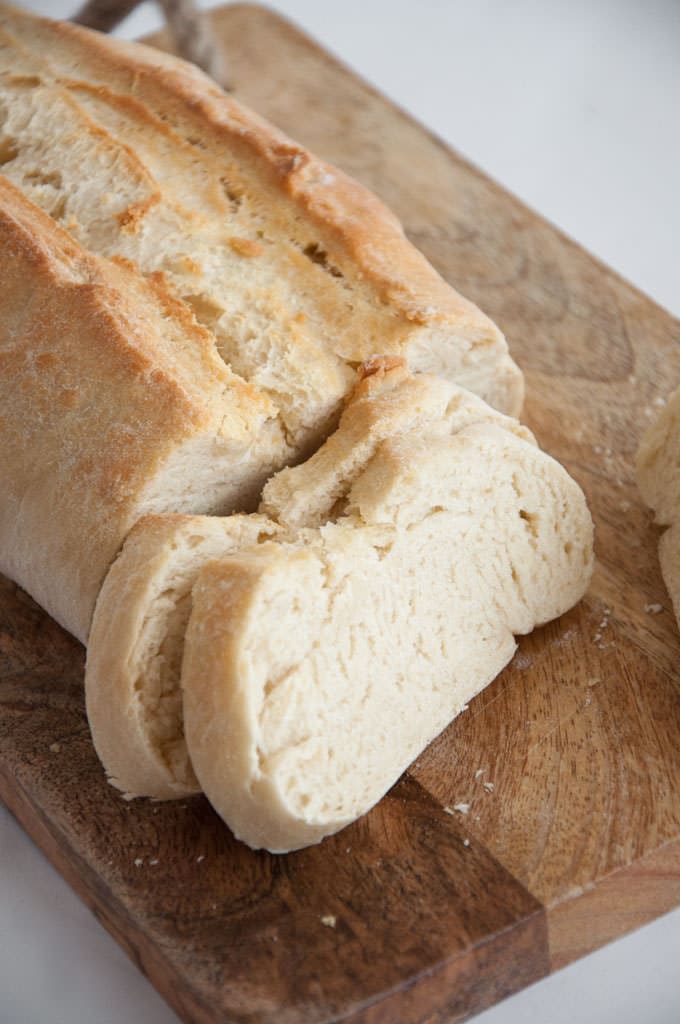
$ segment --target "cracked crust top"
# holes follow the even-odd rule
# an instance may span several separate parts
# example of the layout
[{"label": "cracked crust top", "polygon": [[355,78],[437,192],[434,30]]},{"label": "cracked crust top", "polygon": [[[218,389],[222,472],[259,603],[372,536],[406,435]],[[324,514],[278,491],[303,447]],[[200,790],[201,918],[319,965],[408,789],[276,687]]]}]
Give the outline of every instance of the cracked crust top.
[{"label": "cracked crust top", "polygon": [[[0,27],[24,48],[43,54],[70,86],[117,93],[117,103],[124,97],[153,116],[191,147],[200,160],[218,159],[227,171],[235,157],[256,173],[265,191],[284,198],[316,226],[324,247],[322,258],[329,255],[340,268],[350,267],[373,292],[376,302],[385,306],[408,328],[401,353],[407,356],[411,368],[450,375],[508,414],[518,415],[524,391],[521,374],[508,355],[505,341],[497,326],[474,305],[449,286],[405,236],[400,222],[373,193],[338,169],[321,160],[221,90],[209,78],[190,64],[142,45],[114,40],[74,25],[37,18],[0,3]],[[135,207],[127,211],[133,219],[145,213]],[[372,356],[375,349],[361,352],[357,362]]]}]

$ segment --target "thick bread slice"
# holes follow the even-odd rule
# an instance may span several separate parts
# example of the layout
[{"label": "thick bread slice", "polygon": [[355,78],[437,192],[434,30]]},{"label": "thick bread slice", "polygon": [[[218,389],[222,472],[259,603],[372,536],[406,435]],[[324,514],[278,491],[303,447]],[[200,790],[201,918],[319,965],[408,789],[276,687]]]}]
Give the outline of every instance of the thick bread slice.
[{"label": "thick bread slice", "polygon": [[210,336],[167,291],[161,277],[142,278],[132,267],[92,257],[0,175],[0,570],[18,582],[56,619],[80,639],[86,639],[97,594],[109,566],[129,529],[145,513],[171,510],[215,512],[255,506],[264,480],[291,455],[270,399],[225,367]]},{"label": "thick bread slice", "polygon": [[452,436],[421,439],[410,435],[383,443],[351,488],[344,516],[317,529],[302,529],[296,542],[269,542],[204,567],[194,587],[182,672],[186,742],[194,770],[205,794],[236,835],[253,847],[285,852],[316,842],[366,812],[472,696],[489,683],[513,656],[515,636],[564,612],[584,595],[592,566],[592,525],[581,490],[553,459],[497,425],[474,425]]},{"label": "thick bread slice", "polygon": [[[511,636],[559,613],[580,597],[591,573],[592,529],[581,491],[554,461],[536,449],[527,432],[451,384],[434,379],[405,377],[403,365],[387,360],[367,366],[335,434],[315,458],[319,474],[298,467],[297,487],[283,470],[284,486],[270,485],[280,523],[259,515],[219,519],[173,516],[149,517],[135,527],[111,570],[97,603],[88,652],[85,692],[94,740],[111,781],[128,794],[168,798],[197,789],[190,762],[216,751],[216,775],[204,782],[222,813],[217,782],[226,750],[219,737],[223,717],[207,725],[208,708],[223,699],[225,687],[249,686],[248,659],[224,682],[224,636],[242,629],[248,638],[255,624],[236,609],[231,619],[232,584],[203,586],[214,600],[210,614],[193,613],[195,643],[189,674],[195,709],[205,700],[205,714],[194,711],[199,735],[189,757],[185,745],[180,677],[182,634],[192,609],[192,586],[212,558],[220,573],[233,571],[259,593],[261,576],[280,587],[281,620],[263,606],[261,653],[266,659],[296,643],[328,659],[328,683],[347,696],[376,670],[381,679],[394,668],[384,650],[386,644],[420,672],[416,689],[399,676],[415,709],[415,735],[423,746],[434,727],[426,715],[429,706],[440,729],[465,699],[491,679],[515,649]],[[341,826],[325,820],[301,825],[299,844]],[[210,649],[201,650],[208,627],[218,632],[208,684],[201,658],[211,661]],[[332,628],[308,617],[316,604],[341,615]],[[331,509],[323,524],[310,529],[301,513],[307,495],[311,522],[318,524],[324,509]],[[354,599],[358,626],[341,618]],[[299,712],[277,702],[282,723]],[[362,642],[349,640],[363,622],[368,627]],[[329,604],[325,588],[337,585],[339,597]],[[349,632],[336,643],[329,634],[348,625]],[[450,615],[452,628],[443,639],[441,624]],[[398,730],[391,736],[399,750],[404,743]],[[501,653],[480,663],[484,650]],[[318,475],[327,483],[325,495],[317,485]],[[431,686],[440,687],[443,697],[432,697]],[[254,595],[243,606],[259,608]],[[320,592],[318,582],[332,563]],[[422,681],[432,667],[432,684]],[[279,636],[292,626],[295,636]],[[280,842],[272,833],[266,844]]]},{"label": "thick bread slice", "polygon": [[353,381],[356,365],[377,353],[404,355],[412,368],[446,376],[475,391],[499,409],[515,414],[521,406],[522,379],[495,324],[450,288],[407,240],[396,218],[369,191],[314,156],[222,92],[194,67],[146,47],[112,40],[71,25],[54,23],[0,4],[0,117],[5,173],[68,227],[89,249],[133,259],[143,271],[165,270],[178,292],[215,335],[221,353],[235,370],[272,395],[292,444],[310,451],[332,427],[334,415]]},{"label": "thick bread slice", "polygon": [[184,635],[191,607],[191,588],[201,565],[230,551],[276,537],[280,529],[261,515],[238,515],[226,518],[202,516],[162,515],[144,517],[131,531],[120,554],[108,574],[100,594],[88,644],[86,676],[87,713],[95,746],[111,783],[130,796],[143,794],[167,800],[200,791],[189,761],[183,734],[180,677]]},{"label": "thick bread slice", "polygon": [[360,368],[360,378],[337,429],[316,455],[291,475],[287,470],[274,477],[269,486],[271,507],[267,516],[237,516],[225,519],[196,516],[148,516],[134,527],[106,578],[98,599],[89,640],[86,673],[87,706],[94,742],[112,784],[130,795],[167,799],[198,789],[184,743],[180,682],[181,645],[190,610],[191,587],[206,561],[275,537],[296,537],[298,526],[321,523],[342,506],[352,486],[386,436],[416,431],[420,438],[438,437],[477,422],[501,422],[524,437],[532,437],[525,429],[450,382],[426,376],[410,377],[402,359],[381,359]]},{"label": "thick bread slice", "polygon": [[656,523],[666,528],[659,541],[659,557],[663,578],[672,601],[676,618],[680,625],[680,387],[671,394],[657,419],[648,428],[638,449],[636,465],[638,484],[645,503],[654,510]]}]

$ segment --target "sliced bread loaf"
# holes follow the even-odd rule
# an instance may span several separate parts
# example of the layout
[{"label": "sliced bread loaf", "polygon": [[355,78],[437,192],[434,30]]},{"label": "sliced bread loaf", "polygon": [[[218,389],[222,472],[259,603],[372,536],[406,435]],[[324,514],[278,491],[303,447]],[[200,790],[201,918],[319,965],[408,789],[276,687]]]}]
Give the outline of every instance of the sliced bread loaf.
[{"label": "sliced bread loaf", "polygon": [[[382,360],[368,366],[334,434],[308,464],[283,472],[268,485],[265,516],[148,518],[135,528],[108,576],[98,602],[88,652],[86,694],[94,740],[112,782],[130,794],[167,798],[202,787],[227,822],[250,844],[285,850],[317,840],[367,809],[467,699],[489,682],[513,654],[513,635],[559,614],[581,597],[592,569],[592,528],[582,493],[560,466],[536,448],[526,430],[449,383],[406,374],[403,364]],[[294,789],[303,778],[304,749],[325,750],[317,779],[315,758],[304,768],[319,799]],[[181,675],[180,647],[187,621],[189,625]],[[347,801],[340,806],[339,791],[347,786]]]},{"label": "sliced bread loaf", "polygon": [[107,576],[98,599],[88,646],[86,678],[87,708],[94,741],[112,783],[130,795],[164,799],[199,790],[184,744],[180,688],[181,649],[191,607],[191,588],[206,561],[278,536],[296,538],[298,526],[323,524],[337,513],[353,482],[367,464],[383,439],[414,431],[423,438],[447,435],[475,422],[496,422],[530,440],[529,431],[444,379],[409,375],[402,359],[376,359],[360,369],[359,378],[336,431],[309,461],[295,469],[283,471],[271,479],[259,515],[219,517],[169,515],[147,516],[134,527]]}]

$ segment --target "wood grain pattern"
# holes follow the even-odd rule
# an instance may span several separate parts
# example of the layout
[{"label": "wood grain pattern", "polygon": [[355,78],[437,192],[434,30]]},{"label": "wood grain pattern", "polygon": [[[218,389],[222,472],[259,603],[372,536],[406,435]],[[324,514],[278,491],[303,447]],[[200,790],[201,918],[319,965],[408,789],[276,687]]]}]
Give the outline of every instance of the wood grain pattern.
[{"label": "wood grain pattern", "polygon": [[[680,324],[458,157],[275,14],[248,4],[215,11],[214,23],[225,43],[236,94],[327,159],[337,163],[378,192],[402,218],[408,233],[446,277],[498,320],[528,378],[527,419],[545,447],[563,461],[585,489],[596,521],[598,565],[590,594],[577,610],[523,640],[516,660],[427,751],[370,815],[317,848],[278,858],[236,844],[202,798],[173,804],[126,803],[107,785],[89,740],[82,695],[83,651],[12,584],[0,584],[0,796],[101,920],[186,1021],[309,1024],[343,1020],[359,1024],[441,1024],[463,1018],[680,903],[680,687],[676,664],[680,642],[657,566],[655,533],[634,487],[632,460],[642,430],[655,410],[652,401],[680,379]],[[471,804],[466,816],[443,811],[461,801]],[[659,602],[663,614],[650,616],[644,607]]]}]

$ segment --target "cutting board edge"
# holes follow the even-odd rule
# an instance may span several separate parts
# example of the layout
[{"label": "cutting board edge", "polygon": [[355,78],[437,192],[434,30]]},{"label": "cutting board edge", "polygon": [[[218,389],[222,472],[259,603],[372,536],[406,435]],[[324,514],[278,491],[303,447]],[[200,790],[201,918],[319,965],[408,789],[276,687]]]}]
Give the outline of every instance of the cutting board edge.
[{"label": "cutting board edge", "polygon": [[11,781],[0,759],[0,799],[18,823],[59,874],[137,968],[148,980],[186,1024],[215,1024],[215,1018],[209,1006],[190,985],[184,984],[179,988],[172,984],[173,966],[154,942],[127,911],[119,898],[75,848],[55,833],[44,810],[31,800],[22,783],[14,775]]}]

